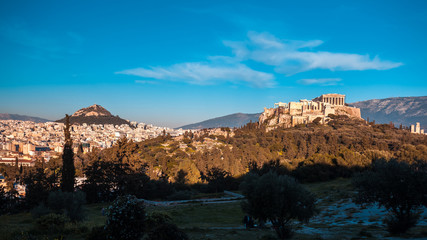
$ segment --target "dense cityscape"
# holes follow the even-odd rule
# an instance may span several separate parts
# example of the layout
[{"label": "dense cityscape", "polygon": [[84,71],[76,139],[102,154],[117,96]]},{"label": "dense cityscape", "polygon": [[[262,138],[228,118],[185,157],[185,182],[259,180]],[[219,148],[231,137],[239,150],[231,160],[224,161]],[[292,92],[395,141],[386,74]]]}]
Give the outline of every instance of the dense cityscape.
[{"label": "dense cityscape", "polygon": [[[47,162],[52,157],[62,154],[64,143],[64,124],[55,122],[37,123],[29,121],[7,120],[0,120],[0,163],[9,164],[14,164],[17,157],[20,165],[29,166],[33,166],[37,157],[43,157]],[[73,125],[71,129],[72,137],[74,141],[73,149],[76,153],[80,143],[85,153],[90,151],[94,148],[102,149],[110,147],[120,138],[125,137],[130,140],[138,142],[148,139],[157,137],[162,134],[168,134],[172,136],[178,136],[185,132],[181,129],[174,129],[154,126],[150,124],[131,122],[130,125],[125,124],[121,125],[104,124],[106,125],[89,124]]]}]

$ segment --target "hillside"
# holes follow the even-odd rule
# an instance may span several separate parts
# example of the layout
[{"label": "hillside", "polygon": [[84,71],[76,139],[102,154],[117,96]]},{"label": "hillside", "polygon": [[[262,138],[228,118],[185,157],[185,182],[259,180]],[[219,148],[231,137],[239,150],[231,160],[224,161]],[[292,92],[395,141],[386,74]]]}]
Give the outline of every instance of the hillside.
[{"label": "hillside", "polygon": [[371,121],[375,120],[376,123],[389,123],[391,120],[398,127],[401,123],[405,126],[409,126],[416,123],[416,122],[420,122],[422,128],[427,128],[427,96],[422,96],[420,97],[400,97],[381,99],[374,99],[370,100],[351,103],[349,105],[357,107],[361,109],[362,118],[367,119]]},{"label": "hillside", "polygon": [[155,179],[161,176],[167,176],[172,179],[182,168],[187,174],[187,180],[192,183],[199,181],[202,174],[206,174],[211,168],[219,168],[228,172],[233,176],[242,176],[254,162],[258,167],[271,161],[279,161],[290,173],[301,181],[322,181],[338,177],[348,177],[354,172],[369,166],[373,160],[381,158],[389,159],[396,158],[410,163],[418,160],[427,162],[427,135],[412,134],[408,131],[394,128],[387,124],[368,124],[363,120],[349,118],[345,116],[334,116],[332,120],[325,125],[311,123],[291,128],[277,128],[267,132],[263,126],[259,127],[257,123],[249,124],[241,128],[229,131],[228,129],[207,130],[194,133],[187,133],[182,136],[175,138],[168,136],[163,136],[138,143],[134,142],[122,143],[101,152],[101,159],[105,161],[114,161],[117,152],[124,153],[128,162],[136,169],[141,166],[146,166],[148,175]]},{"label": "hillside", "polygon": [[30,121],[38,123],[50,122],[52,120],[49,120],[37,117],[23,115],[13,114],[4,113],[0,113],[0,120],[17,120],[26,121]]},{"label": "hillside", "polygon": [[234,113],[236,114],[232,114],[220,117],[215,118],[200,122],[183,126],[179,128],[188,129],[198,129],[209,128],[228,127],[232,128],[236,127],[240,127],[250,122],[250,121],[255,122],[257,122],[259,117],[260,113],[251,114],[239,113]]},{"label": "hillside", "polygon": [[[121,118],[118,116],[114,116],[107,110],[99,105],[95,104],[89,107],[80,109],[70,116],[70,122],[73,124],[84,124],[82,123],[91,124],[110,124],[119,125],[126,124],[130,125],[129,121]],[[65,123],[65,118],[55,121]]]}]

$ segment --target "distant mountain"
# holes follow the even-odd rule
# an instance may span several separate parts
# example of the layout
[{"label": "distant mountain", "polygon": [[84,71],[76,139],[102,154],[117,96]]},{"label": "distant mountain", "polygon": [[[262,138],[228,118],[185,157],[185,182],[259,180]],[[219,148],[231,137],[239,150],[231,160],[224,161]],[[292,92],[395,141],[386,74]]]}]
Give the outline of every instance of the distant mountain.
[{"label": "distant mountain", "polygon": [[[119,125],[126,124],[130,125],[129,121],[121,118],[118,116],[114,116],[107,110],[99,105],[95,104],[89,107],[80,109],[70,116],[70,122],[73,124],[84,124],[82,123],[91,124],[110,124]],[[65,118],[55,121],[65,123]]]},{"label": "distant mountain", "polygon": [[416,123],[416,122],[420,122],[422,128],[427,128],[427,96],[423,96],[421,97],[400,97],[381,99],[376,99],[351,103],[349,105],[360,108],[362,116],[366,121],[368,117],[370,121],[375,120],[376,123],[388,123],[391,121],[397,126],[401,124],[405,126],[409,126]]},{"label": "distant mountain", "polygon": [[257,122],[259,117],[260,113],[251,114],[239,113],[234,113],[236,114],[232,114],[220,117],[215,118],[200,122],[183,126],[179,128],[188,129],[199,129],[208,128],[229,127],[231,128],[236,127],[240,127],[250,122],[250,121],[255,122]]},{"label": "distant mountain", "polygon": [[24,115],[12,114],[4,113],[0,113],[0,120],[17,120],[26,121],[30,121],[38,123],[50,122],[52,120],[49,120],[37,117],[28,116]]}]

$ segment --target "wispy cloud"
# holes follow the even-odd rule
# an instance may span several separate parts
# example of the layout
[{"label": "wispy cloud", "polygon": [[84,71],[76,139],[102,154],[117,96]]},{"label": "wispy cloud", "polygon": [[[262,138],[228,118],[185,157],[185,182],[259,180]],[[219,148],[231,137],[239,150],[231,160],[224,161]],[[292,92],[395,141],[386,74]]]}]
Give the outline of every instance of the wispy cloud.
[{"label": "wispy cloud", "polygon": [[225,45],[231,47],[236,57],[241,60],[252,60],[276,67],[274,71],[289,75],[316,69],[325,69],[333,71],[366,70],[385,70],[395,68],[404,64],[402,63],[382,60],[377,56],[372,58],[368,55],[364,55],[352,53],[337,53],[325,51],[313,51],[313,48],[320,46],[324,42],[320,40],[302,41],[282,40],[278,39],[274,36],[268,33],[264,33],[248,32],[248,41],[240,42],[236,42],[228,41],[224,42]]},{"label": "wispy cloud", "polygon": [[[208,61],[202,62],[186,62],[164,67],[155,67],[130,69],[117,72],[115,74],[122,74],[138,76],[151,79],[186,82],[192,84],[206,85],[215,84],[221,82],[230,82],[237,83],[242,82],[257,87],[271,87],[275,85],[275,74],[283,74],[288,76],[317,69],[324,69],[332,71],[342,71],[385,70],[395,68],[404,64],[402,63],[382,60],[377,56],[372,58],[368,55],[364,55],[353,53],[340,53],[325,51],[315,51],[314,49],[324,43],[320,40],[299,41],[301,40],[285,40],[279,39],[268,33],[249,32],[247,40],[243,41],[222,41],[225,46],[231,48],[233,56],[211,56],[207,57]],[[311,79],[303,79],[297,82],[307,85],[315,84],[324,86],[331,85],[335,85],[342,80],[338,78],[315,78]],[[274,67],[274,72],[271,73],[259,71],[248,67],[249,62],[256,63],[255,66],[266,65]]]},{"label": "wispy cloud", "polygon": [[169,67],[136,68],[117,72],[115,74],[122,74],[138,76],[147,78],[163,80],[187,82],[191,84],[206,85],[210,85],[219,82],[234,82],[232,83],[244,82],[252,86],[259,87],[270,87],[274,85],[274,75],[272,74],[256,71],[243,64],[220,65],[210,62],[190,62],[186,63],[176,64]]},{"label": "wispy cloud", "polygon": [[313,79],[301,79],[297,81],[299,83],[305,85],[314,85],[327,86],[331,86],[336,85],[343,80],[340,78],[315,78]]}]

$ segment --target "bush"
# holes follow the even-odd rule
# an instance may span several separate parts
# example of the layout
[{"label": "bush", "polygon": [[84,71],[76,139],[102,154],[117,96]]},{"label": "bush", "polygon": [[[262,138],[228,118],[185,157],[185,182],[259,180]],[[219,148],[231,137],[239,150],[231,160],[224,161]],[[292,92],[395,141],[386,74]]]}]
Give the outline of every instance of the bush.
[{"label": "bush", "polygon": [[403,233],[415,225],[418,219],[418,212],[421,206],[427,206],[427,164],[419,164],[409,165],[403,162],[399,162],[396,160],[390,160],[389,162],[382,160],[378,160],[373,163],[372,170],[363,173],[357,176],[353,179],[353,183],[358,191],[355,202],[362,205],[377,204],[384,207],[389,211],[390,215],[385,221],[388,231],[392,233]]},{"label": "bush", "polygon": [[107,214],[107,221],[105,227],[106,232],[108,236],[108,239],[137,239],[143,236],[144,223],[145,215],[145,209],[142,202],[138,201],[136,197],[131,195],[119,196],[108,209]]},{"label": "bush", "polygon": [[245,180],[241,185],[241,189],[247,200],[242,202],[242,209],[251,216],[261,221],[270,220],[279,238],[284,239],[292,236],[293,230],[293,221],[296,220],[307,222],[316,212],[315,205],[315,199],[314,195],[305,189],[293,178],[286,175],[279,175],[274,172],[270,172],[261,176],[249,173],[245,178]]}]

